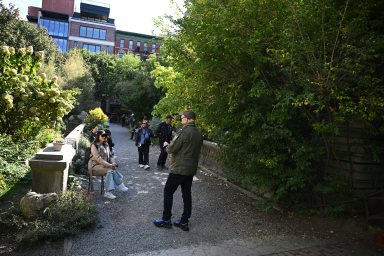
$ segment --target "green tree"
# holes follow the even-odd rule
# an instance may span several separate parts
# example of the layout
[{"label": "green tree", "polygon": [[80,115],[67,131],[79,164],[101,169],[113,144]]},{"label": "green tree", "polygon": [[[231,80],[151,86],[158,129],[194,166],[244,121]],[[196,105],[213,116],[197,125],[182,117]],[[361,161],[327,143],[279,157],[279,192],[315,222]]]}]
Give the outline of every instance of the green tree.
[{"label": "green tree", "polygon": [[106,100],[114,96],[115,96],[115,92],[116,78],[114,74],[115,73],[116,61],[117,57],[114,55],[110,55],[104,52],[96,53],[91,53],[84,49],[80,51],[91,72],[93,79],[95,83],[94,90],[94,98],[102,102],[102,104],[105,104]]},{"label": "green tree", "polygon": [[115,75],[117,83],[115,88],[116,94],[124,112],[134,112],[139,119],[142,118],[142,115],[151,113],[154,105],[158,102],[162,95],[162,91],[154,86],[154,79],[151,75],[151,71],[153,70],[156,57],[155,55],[150,56],[145,62],[140,61],[140,59],[131,54],[126,54],[116,62],[116,66]]},{"label": "green tree", "polygon": [[311,195],[315,186],[325,181],[323,159],[329,159],[332,152],[329,142],[338,131],[338,125],[353,118],[369,122],[383,123],[384,89],[380,70],[383,64],[383,35],[380,30],[384,25],[379,13],[383,12],[383,4],[375,1],[282,1],[190,0],[186,2],[188,16],[172,21],[179,26],[177,34],[164,39],[162,50],[168,65],[158,65],[152,73],[156,78],[156,85],[165,90],[165,96],[155,107],[155,113],[167,113],[191,107],[198,112],[200,125],[222,146],[224,161],[231,171],[228,175],[244,184],[256,184],[260,191],[272,191],[274,201],[295,196]]},{"label": "green tree", "polygon": [[0,45],[6,45],[11,46],[15,48],[25,48],[32,45],[35,51],[45,51],[46,61],[52,60],[56,60],[56,58],[60,58],[60,54],[58,51],[56,46],[49,36],[47,31],[44,29],[40,29],[26,21],[20,19],[19,10],[14,8],[14,7],[11,3],[8,8],[3,5],[2,0],[0,0]]},{"label": "green tree", "polygon": [[0,133],[10,135],[15,141],[20,140],[34,140],[41,131],[47,128],[51,128],[61,121],[63,116],[69,112],[73,107],[75,103],[75,96],[78,90],[63,90],[57,83],[57,77],[48,80],[45,73],[37,74],[37,70],[44,59],[44,51],[34,53],[33,47],[21,48],[16,51],[13,47],[3,46],[0,49],[0,67],[1,72],[0,79],[0,92],[1,96],[0,105]]},{"label": "green tree", "polygon": [[80,89],[81,91],[76,97],[78,104],[71,112],[75,114],[79,114],[83,110],[88,112],[91,108],[92,110],[100,104],[95,100],[94,95],[94,89],[95,83],[91,73],[78,50],[70,51],[66,57],[66,61],[61,68],[61,75],[59,79],[62,83],[63,88],[70,89]]}]

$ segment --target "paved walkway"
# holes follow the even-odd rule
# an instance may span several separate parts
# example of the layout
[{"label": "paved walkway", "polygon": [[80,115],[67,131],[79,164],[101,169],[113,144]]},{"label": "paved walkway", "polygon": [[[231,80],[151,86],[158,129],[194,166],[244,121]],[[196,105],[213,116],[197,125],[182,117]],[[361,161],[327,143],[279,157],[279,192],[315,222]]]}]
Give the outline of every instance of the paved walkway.
[{"label": "paved walkway", "polygon": [[[87,231],[75,237],[66,239],[63,243],[46,245],[24,254],[20,252],[12,255],[69,255],[74,256],[97,255],[133,255],[137,256],[152,255],[308,255],[383,255],[383,249],[359,239],[347,240],[338,238],[337,230],[343,227],[335,227],[335,231],[331,230],[325,234],[317,231],[318,227],[308,219],[308,229],[302,229],[302,221],[287,217],[273,211],[267,212],[260,210],[260,202],[251,199],[227,184],[208,173],[200,171],[194,181],[192,189],[193,209],[189,232],[185,232],[177,228],[167,229],[156,228],[151,221],[162,216],[163,189],[168,173],[156,170],[156,163],[159,152],[158,147],[150,147],[150,163],[151,169],[147,171],[138,167],[138,153],[133,141],[129,140],[128,129],[112,124],[111,129],[120,170],[124,174],[129,188],[128,192],[117,192],[117,199],[109,200],[102,197],[97,190],[93,196],[99,212],[99,220],[96,228]],[[180,217],[182,211],[182,197],[179,189],[174,196],[174,218]],[[100,184],[95,181],[95,190],[100,189]]]}]

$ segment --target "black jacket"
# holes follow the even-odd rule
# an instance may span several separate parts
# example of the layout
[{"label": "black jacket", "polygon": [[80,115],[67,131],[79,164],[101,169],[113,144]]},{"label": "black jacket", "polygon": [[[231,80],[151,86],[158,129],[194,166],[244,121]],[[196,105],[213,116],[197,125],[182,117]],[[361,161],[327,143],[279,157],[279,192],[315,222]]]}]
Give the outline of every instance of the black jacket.
[{"label": "black jacket", "polygon": [[160,143],[167,141],[169,144],[172,139],[172,126],[164,121],[160,123],[156,131],[156,135],[159,139]]}]

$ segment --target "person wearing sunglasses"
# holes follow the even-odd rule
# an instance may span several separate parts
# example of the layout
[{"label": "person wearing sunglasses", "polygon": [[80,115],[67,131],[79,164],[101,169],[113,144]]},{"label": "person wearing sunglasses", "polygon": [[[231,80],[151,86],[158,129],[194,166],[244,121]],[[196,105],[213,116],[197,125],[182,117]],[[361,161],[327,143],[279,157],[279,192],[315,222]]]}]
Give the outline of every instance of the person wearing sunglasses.
[{"label": "person wearing sunglasses", "polygon": [[139,163],[139,167],[144,169],[147,170],[150,168],[149,161],[149,153],[150,145],[152,144],[151,139],[152,136],[153,138],[153,133],[151,129],[149,129],[149,121],[147,120],[143,120],[141,126],[138,130],[136,134],[135,140],[135,144],[138,148],[138,155],[139,155],[138,159]]},{"label": "person wearing sunglasses", "polygon": [[189,218],[191,217],[192,203],[191,189],[193,178],[197,171],[199,157],[203,141],[202,133],[198,130],[195,124],[196,115],[193,111],[187,110],[182,113],[181,118],[182,128],[173,139],[169,145],[168,142],[164,142],[163,146],[166,147],[166,151],[171,154],[170,173],[167,179],[164,189],[164,207],[162,219],[154,220],[153,222],[155,226],[160,227],[171,228],[172,224],[171,219],[172,213],[173,195],[179,186],[181,187],[182,196],[184,205],[184,210],[181,219],[177,220],[173,223],[175,226],[180,228],[184,231],[189,231]]},{"label": "person wearing sunglasses", "polygon": [[128,189],[123,182],[123,175],[116,169],[118,166],[115,162],[114,158],[111,153],[107,140],[108,134],[103,130],[99,130],[96,134],[95,142],[91,146],[91,155],[90,160],[88,164],[88,168],[90,175],[95,176],[102,176],[106,175],[106,180],[104,197],[111,199],[115,199],[116,197],[112,192],[116,189],[123,191],[127,191]]}]

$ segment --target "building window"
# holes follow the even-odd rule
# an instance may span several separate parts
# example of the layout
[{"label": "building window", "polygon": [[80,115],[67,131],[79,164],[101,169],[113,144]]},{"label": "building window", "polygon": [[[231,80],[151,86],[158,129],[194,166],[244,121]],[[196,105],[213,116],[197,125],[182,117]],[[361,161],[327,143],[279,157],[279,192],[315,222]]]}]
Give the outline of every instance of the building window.
[{"label": "building window", "polygon": [[68,37],[68,24],[69,23],[60,21],[43,18],[40,18],[39,22],[39,26],[42,27],[46,28],[49,34],[49,35],[53,36]]},{"label": "building window", "polygon": [[102,29],[89,27],[81,26],[80,27],[80,36],[82,37],[86,37],[96,39],[106,40],[106,30]]},{"label": "building window", "polygon": [[86,30],[86,37],[91,38],[93,37],[93,28],[87,27]]},{"label": "building window", "polygon": [[94,30],[93,28],[93,38],[100,38],[100,29],[95,28]]},{"label": "building window", "polygon": [[147,52],[148,50],[148,44],[146,41],[144,44],[144,52]]},{"label": "building window", "polygon": [[124,39],[120,39],[120,48],[124,48]]},{"label": "building window", "polygon": [[86,27],[80,26],[80,36],[82,37],[86,37]]},{"label": "building window", "polygon": [[77,45],[77,41],[73,41],[73,47],[76,48],[77,48],[78,44]]},{"label": "building window", "polygon": [[133,41],[131,40],[129,40],[129,49],[132,50],[133,48]]},{"label": "building window", "polygon": [[155,53],[156,51],[156,44],[152,44],[152,53]]},{"label": "building window", "polygon": [[100,45],[84,44],[83,43],[83,48],[88,50],[88,51],[92,53],[96,53],[100,52],[100,47],[101,49]]},{"label": "building window", "polygon": [[53,37],[54,38],[52,38],[55,43],[58,47],[61,52],[67,52],[67,41],[66,39],[62,39]]},{"label": "building window", "polygon": [[101,28],[100,33],[100,39],[106,40],[106,30],[102,30]]},{"label": "building window", "polygon": [[124,53],[118,53],[118,57],[121,58],[123,57]]},{"label": "building window", "polygon": [[141,43],[142,42],[138,41],[136,43],[136,51],[140,51]]}]

